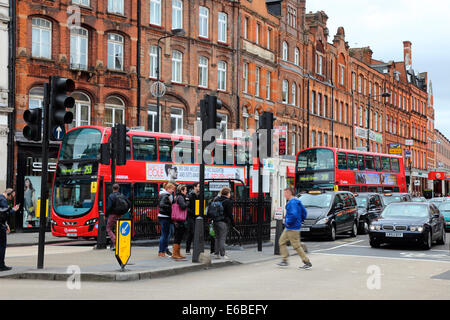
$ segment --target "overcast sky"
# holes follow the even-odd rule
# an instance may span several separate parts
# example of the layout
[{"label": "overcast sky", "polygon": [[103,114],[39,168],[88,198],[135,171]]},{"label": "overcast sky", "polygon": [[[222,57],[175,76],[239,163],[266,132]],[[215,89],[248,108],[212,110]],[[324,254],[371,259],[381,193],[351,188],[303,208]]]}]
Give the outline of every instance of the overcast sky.
[{"label": "overcast sky", "polygon": [[363,0],[306,0],[306,12],[324,10],[328,17],[329,41],[331,43],[339,25],[345,28],[346,40],[351,47],[361,47],[370,46],[373,52],[373,58],[385,61],[403,61],[403,41],[408,40],[412,42],[412,64],[415,72],[428,72],[428,80],[432,82],[434,96],[435,118],[435,127],[450,140],[450,7],[450,0],[379,0],[375,1]]}]

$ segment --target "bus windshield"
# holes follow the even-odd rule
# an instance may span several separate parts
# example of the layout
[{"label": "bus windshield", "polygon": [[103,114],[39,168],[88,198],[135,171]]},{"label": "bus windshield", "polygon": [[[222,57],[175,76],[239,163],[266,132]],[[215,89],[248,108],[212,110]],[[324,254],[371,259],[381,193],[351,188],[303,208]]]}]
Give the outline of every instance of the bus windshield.
[{"label": "bus windshield", "polygon": [[68,217],[72,217],[81,216],[89,212],[93,206],[95,199],[95,193],[92,193],[92,184],[96,180],[88,179],[73,179],[69,178],[65,179],[56,179],[53,192],[53,207],[57,214]]},{"label": "bus windshield", "polygon": [[326,149],[307,149],[309,150],[302,151],[299,155],[297,161],[297,171],[307,171],[328,170],[334,170],[334,154],[332,150]]},{"label": "bus windshield", "polygon": [[62,145],[60,153],[59,160],[78,160],[91,159],[96,160],[100,153],[101,137],[102,139],[101,133],[99,130],[91,128],[80,128],[80,129],[71,131],[65,135]]}]

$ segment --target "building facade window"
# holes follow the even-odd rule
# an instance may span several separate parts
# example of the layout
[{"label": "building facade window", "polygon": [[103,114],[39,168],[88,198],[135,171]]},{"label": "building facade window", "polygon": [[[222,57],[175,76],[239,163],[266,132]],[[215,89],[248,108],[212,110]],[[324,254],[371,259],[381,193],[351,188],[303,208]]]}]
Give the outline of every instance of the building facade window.
[{"label": "building facade window", "polygon": [[124,0],[108,0],[108,12],[111,13],[124,15]]},{"label": "building facade window", "polygon": [[76,4],[84,6],[89,6],[90,4],[90,0],[72,0],[72,4]]},{"label": "building facade window", "polygon": [[294,62],[296,66],[297,64],[297,67],[300,63],[300,55],[299,50],[296,46],[294,53]]},{"label": "building facade window", "polygon": [[[156,46],[151,46],[150,49],[150,77],[153,78],[157,78],[157,74],[158,70],[157,71],[158,65],[158,47]],[[161,67],[161,58],[159,61],[159,70]],[[161,50],[160,52],[160,57],[161,55]]]},{"label": "building facade window", "polygon": [[124,40],[123,36],[116,34],[108,34],[108,69],[113,70],[118,70],[123,71],[123,66]]},{"label": "building facade window", "polygon": [[153,132],[155,132],[157,128],[160,128],[160,118],[158,119],[157,105],[149,105],[148,108],[148,131]]},{"label": "building facade window", "polygon": [[208,86],[208,59],[205,57],[201,56],[199,57],[198,74],[198,86],[201,87],[207,88]]},{"label": "building facade window", "polygon": [[172,0],[172,29],[182,29],[183,27],[183,4],[181,0]]},{"label": "building facade window", "polygon": [[86,70],[88,66],[88,31],[83,28],[71,28],[70,35],[70,52],[71,50],[70,60],[71,68],[74,69]]},{"label": "building facade window", "polygon": [[150,0],[150,24],[161,26],[161,0]]},{"label": "building facade window", "polygon": [[296,87],[297,87],[295,82],[291,84],[291,104],[294,106],[298,105],[297,104],[297,100]]},{"label": "building facade window", "polygon": [[260,93],[260,69],[261,68],[257,67],[255,69],[255,96],[259,97]]},{"label": "building facade window", "polygon": [[248,93],[248,63],[244,63],[243,68],[243,91],[244,93]]},{"label": "building facade window", "polygon": [[227,22],[228,18],[227,14],[223,12],[219,12],[218,15],[218,41],[224,43],[228,42],[227,41]]},{"label": "building facade window", "polygon": [[[68,125],[69,129],[80,126],[90,125],[91,115],[91,101],[89,97],[85,94],[80,92],[75,92],[71,95],[75,100],[75,105],[73,109],[73,113],[74,117],[72,123]],[[105,125],[107,125],[106,120],[105,116]]]},{"label": "building facade window", "polygon": [[288,93],[289,87],[288,82],[287,80],[283,80],[282,85],[282,103],[287,104],[288,104]]},{"label": "building facade window", "polygon": [[183,129],[183,109],[177,108],[171,108],[171,113],[170,117],[171,121],[171,132],[177,134],[181,133]]},{"label": "building facade window", "polygon": [[266,48],[270,50],[271,46],[271,33],[272,29],[270,28],[267,29],[266,40]]},{"label": "building facade window", "polygon": [[199,9],[199,36],[201,37],[208,38],[209,36],[209,9],[205,7],[200,6]]},{"label": "building facade window", "polygon": [[38,58],[42,58],[51,59],[52,45],[52,24],[50,21],[40,18],[32,18],[32,56]]},{"label": "building facade window", "polygon": [[172,82],[181,83],[182,83],[182,56],[183,56],[181,52],[175,50],[173,51],[172,52]]},{"label": "building facade window", "polygon": [[266,99],[269,100],[271,99],[271,72],[269,71],[267,71],[266,76]]},{"label": "building facade window", "polygon": [[227,81],[226,83],[227,75],[227,63],[224,61],[219,61],[218,64],[218,90],[225,91],[226,91],[227,87]]},{"label": "building facade window", "polygon": [[116,123],[125,124],[125,105],[121,98],[115,97],[109,97],[106,99],[105,106],[105,115],[104,122],[105,126],[110,127],[114,126]]},{"label": "building facade window", "polygon": [[286,41],[285,40],[282,44],[282,59],[285,61],[289,60],[288,59],[288,45]]}]

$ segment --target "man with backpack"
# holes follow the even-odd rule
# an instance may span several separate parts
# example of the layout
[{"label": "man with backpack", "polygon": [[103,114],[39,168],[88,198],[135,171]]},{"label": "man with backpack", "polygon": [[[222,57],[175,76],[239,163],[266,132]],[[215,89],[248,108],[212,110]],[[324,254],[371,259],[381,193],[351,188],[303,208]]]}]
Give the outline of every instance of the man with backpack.
[{"label": "man with backpack", "polygon": [[112,185],[112,192],[107,199],[106,214],[108,216],[106,230],[111,240],[111,250],[115,250],[116,237],[115,233],[117,220],[119,219],[130,210],[131,206],[131,202],[121,193],[119,191],[121,187],[117,184]]},{"label": "man with backpack", "polygon": [[215,258],[218,259],[229,259],[225,254],[225,243],[229,224],[233,227],[235,226],[233,215],[233,203],[231,199],[231,189],[227,187],[223,187],[218,196],[210,203],[207,214],[209,219],[213,220],[213,225],[215,236]]}]

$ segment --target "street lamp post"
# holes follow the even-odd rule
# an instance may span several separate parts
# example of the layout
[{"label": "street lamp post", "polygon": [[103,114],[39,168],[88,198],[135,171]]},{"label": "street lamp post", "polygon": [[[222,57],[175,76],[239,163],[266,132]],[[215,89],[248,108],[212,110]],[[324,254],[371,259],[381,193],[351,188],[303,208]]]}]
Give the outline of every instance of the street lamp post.
[{"label": "street lamp post", "polygon": [[[368,116],[367,125],[367,151],[370,152],[370,116],[371,100],[372,96],[373,95],[369,94],[368,101],[368,109],[367,118]],[[391,94],[387,92],[381,94],[382,98],[390,97]],[[380,96],[380,95],[374,95],[373,98],[376,98]]]},{"label": "street lamp post", "polygon": [[172,29],[171,34],[164,36],[159,38],[157,42],[157,64],[156,69],[158,86],[157,99],[157,116],[156,127],[155,131],[158,132],[160,131],[160,84],[160,41],[166,38],[168,38],[179,35],[180,36],[184,35],[185,33],[184,29]]}]

